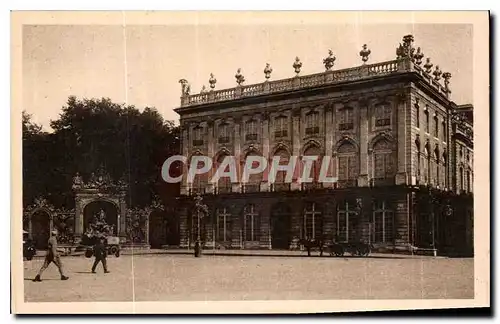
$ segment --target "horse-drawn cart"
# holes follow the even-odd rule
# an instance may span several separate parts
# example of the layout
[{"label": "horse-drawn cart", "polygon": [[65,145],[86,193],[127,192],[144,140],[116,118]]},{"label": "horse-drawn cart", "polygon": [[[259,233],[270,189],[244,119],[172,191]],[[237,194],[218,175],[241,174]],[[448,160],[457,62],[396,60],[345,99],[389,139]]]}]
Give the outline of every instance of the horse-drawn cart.
[{"label": "horse-drawn cart", "polygon": [[347,252],[354,256],[368,256],[371,251],[371,245],[363,242],[334,242],[329,246],[330,252],[330,256],[339,256],[337,257],[343,256]]}]

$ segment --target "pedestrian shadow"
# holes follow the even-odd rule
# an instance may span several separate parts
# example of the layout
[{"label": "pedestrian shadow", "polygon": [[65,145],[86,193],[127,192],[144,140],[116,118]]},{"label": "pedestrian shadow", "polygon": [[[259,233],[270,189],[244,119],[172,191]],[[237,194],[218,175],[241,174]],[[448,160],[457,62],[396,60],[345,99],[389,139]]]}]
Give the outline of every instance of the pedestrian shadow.
[{"label": "pedestrian shadow", "polygon": [[[61,279],[49,278],[45,278],[41,280],[44,281],[48,281],[59,280]],[[34,281],[35,278],[24,278],[24,281]]]},{"label": "pedestrian shadow", "polygon": [[73,273],[80,274],[92,274],[92,272],[90,271],[77,271]]}]

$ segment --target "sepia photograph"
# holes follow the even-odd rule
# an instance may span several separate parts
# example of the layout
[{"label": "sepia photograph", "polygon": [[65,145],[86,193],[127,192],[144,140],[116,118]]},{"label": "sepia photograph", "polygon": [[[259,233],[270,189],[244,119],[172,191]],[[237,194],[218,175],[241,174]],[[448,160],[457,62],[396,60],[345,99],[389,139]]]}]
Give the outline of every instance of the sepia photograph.
[{"label": "sepia photograph", "polygon": [[12,305],[14,313],[309,313],[370,310],[488,307],[490,302],[489,99],[489,12],[331,12],[169,12],[163,11],[11,12],[12,40],[12,194],[11,229]]}]

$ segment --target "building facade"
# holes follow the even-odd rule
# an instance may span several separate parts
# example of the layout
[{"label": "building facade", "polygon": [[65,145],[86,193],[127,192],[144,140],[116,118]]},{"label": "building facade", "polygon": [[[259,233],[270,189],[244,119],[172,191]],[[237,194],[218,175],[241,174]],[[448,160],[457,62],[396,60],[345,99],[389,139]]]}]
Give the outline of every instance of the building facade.
[{"label": "building facade", "polygon": [[[368,64],[370,52],[365,45],[360,53],[362,65],[335,71],[333,53],[324,59],[325,72],[311,75],[300,75],[302,63],[297,57],[293,65],[296,75],[289,79],[269,81],[273,69],[268,64],[264,70],[265,82],[243,86],[244,79],[239,70],[236,76],[237,87],[215,91],[216,79],[211,74],[210,90],[192,95],[187,80],[181,80],[182,88],[181,107],[174,110],[179,114],[182,131],[182,154],[190,159],[195,154],[213,158],[213,168],[206,174],[196,176],[192,183],[186,178],[189,165],[185,163],[178,208],[181,247],[192,246],[199,235],[205,247],[280,249],[296,249],[301,238],[310,238],[331,241],[365,241],[382,250],[408,250],[414,247],[448,250],[459,242],[471,244],[473,173],[472,105],[457,105],[451,100],[450,73],[443,72],[428,59],[424,62],[420,48],[415,49],[412,35],[407,35],[396,50],[397,57],[391,61]],[[314,181],[302,184],[298,178],[305,166],[300,163],[291,183],[287,182],[281,171],[272,182],[264,175],[253,175],[244,183],[230,181],[228,177],[211,184],[210,179],[226,156],[234,156],[242,163],[251,155],[261,156],[271,161],[275,155],[285,162],[292,156],[327,156],[332,160],[327,171],[338,179],[336,183],[321,183],[318,179],[319,164],[313,162],[311,175]],[[203,217],[193,211],[193,196],[200,194],[208,208],[208,214]]]}]

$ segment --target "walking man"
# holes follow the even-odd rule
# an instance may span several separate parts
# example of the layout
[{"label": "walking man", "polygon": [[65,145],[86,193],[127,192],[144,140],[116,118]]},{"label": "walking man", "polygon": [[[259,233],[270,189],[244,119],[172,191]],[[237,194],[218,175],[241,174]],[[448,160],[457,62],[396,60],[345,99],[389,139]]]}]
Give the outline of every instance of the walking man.
[{"label": "walking man", "polygon": [[63,274],[63,269],[59,253],[57,249],[57,230],[51,231],[51,236],[48,241],[48,249],[43,266],[41,268],[33,281],[38,282],[42,281],[41,276],[42,274],[52,262],[57,266],[62,280],[66,280],[70,278]]},{"label": "walking man", "polygon": [[105,238],[101,237],[94,246],[94,253],[95,259],[94,263],[92,267],[92,273],[95,273],[96,268],[100,261],[102,264],[104,269],[104,273],[110,273],[107,269],[106,256],[107,258],[107,248]]}]

